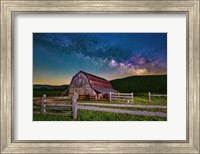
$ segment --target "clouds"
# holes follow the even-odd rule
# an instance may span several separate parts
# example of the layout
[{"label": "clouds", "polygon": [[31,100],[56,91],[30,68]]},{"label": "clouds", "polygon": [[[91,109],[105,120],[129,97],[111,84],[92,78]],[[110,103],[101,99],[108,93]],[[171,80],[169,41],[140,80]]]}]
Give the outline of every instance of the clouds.
[{"label": "clouds", "polygon": [[119,65],[118,64],[115,60],[111,59],[111,62],[110,60],[109,64],[111,67],[115,67]]},{"label": "clouds", "polygon": [[116,61],[113,59],[109,61],[108,60],[108,65],[117,69],[119,73],[129,76],[134,75],[140,75],[157,74],[166,74],[167,69],[166,62],[165,63],[162,59],[156,58],[152,58],[148,57],[148,58],[140,56],[135,55],[124,61]]}]

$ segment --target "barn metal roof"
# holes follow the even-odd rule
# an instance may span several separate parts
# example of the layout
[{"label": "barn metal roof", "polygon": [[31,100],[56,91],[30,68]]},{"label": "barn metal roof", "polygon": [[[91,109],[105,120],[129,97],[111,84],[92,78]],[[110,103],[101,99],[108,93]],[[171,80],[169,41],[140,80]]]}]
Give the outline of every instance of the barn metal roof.
[{"label": "barn metal roof", "polygon": [[107,94],[111,92],[119,92],[111,88],[94,88],[94,90],[98,92],[103,94]]},{"label": "barn metal roof", "polygon": [[80,71],[80,73],[83,73],[87,77],[90,84],[93,89],[97,88],[98,89],[112,89],[112,86],[110,82],[103,78],[93,75],[83,71]]}]

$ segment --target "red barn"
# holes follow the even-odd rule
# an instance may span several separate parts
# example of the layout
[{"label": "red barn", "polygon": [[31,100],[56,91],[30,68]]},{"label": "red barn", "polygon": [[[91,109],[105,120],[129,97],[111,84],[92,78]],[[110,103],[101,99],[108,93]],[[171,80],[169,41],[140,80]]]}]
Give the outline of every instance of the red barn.
[{"label": "red barn", "polygon": [[79,95],[79,99],[86,97],[92,98],[92,97],[96,99],[100,99],[104,97],[108,97],[109,93],[112,92],[117,92],[117,91],[113,89],[111,83],[105,79],[88,73],[83,71],[79,71],[78,73],[74,75],[68,88],[65,92],[66,94],[67,92],[68,96],[73,96],[74,93],[76,93]]}]

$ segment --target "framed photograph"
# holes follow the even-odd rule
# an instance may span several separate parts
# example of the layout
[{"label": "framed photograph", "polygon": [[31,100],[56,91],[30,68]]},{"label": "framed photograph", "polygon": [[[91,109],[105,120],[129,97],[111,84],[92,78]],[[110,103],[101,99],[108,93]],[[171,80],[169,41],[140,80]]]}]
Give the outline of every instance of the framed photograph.
[{"label": "framed photograph", "polygon": [[199,153],[199,70],[199,0],[193,1],[156,1],[152,0],[142,1],[131,0],[127,1],[71,1],[47,0],[37,1],[31,0],[17,1],[1,0],[1,6],[1,118],[1,153]]},{"label": "framed photograph", "polygon": [[[33,33],[33,121],[50,121],[54,120],[59,121],[73,120],[80,121],[167,121],[167,33]],[[65,116],[68,111],[69,116]],[[75,100],[72,96],[77,97]]]}]

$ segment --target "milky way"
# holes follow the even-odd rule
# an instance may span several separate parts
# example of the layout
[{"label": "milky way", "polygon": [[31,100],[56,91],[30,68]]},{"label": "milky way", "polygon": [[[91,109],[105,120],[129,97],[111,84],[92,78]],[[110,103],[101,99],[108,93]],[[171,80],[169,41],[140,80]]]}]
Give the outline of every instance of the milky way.
[{"label": "milky way", "polygon": [[54,85],[69,84],[72,77],[75,74],[80,70],[82,70],[110,80],[135,75],[146,75],[167,74],[167,33],[33,33],[33,84],[49,84]]}]

